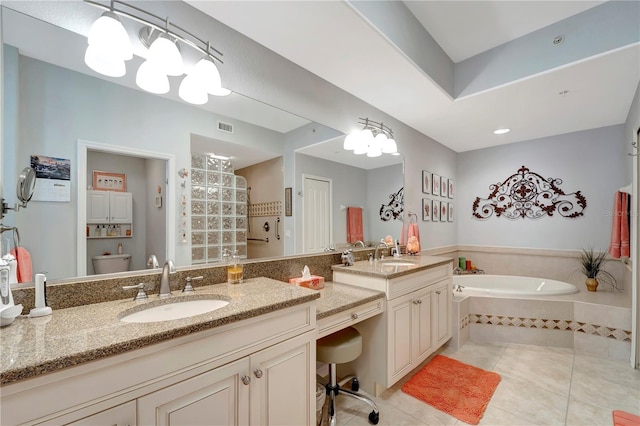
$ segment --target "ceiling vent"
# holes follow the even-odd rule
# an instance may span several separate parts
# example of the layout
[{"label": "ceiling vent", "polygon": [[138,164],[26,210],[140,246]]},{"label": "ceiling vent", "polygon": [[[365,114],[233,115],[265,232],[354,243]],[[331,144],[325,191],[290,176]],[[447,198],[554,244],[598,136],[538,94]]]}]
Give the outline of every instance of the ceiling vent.
[{"label": "ceiling vent", "polygon": [[219,131],[225,132],[231,134],[235,133],[234,132],[233,129],[233,125],[229,123],[221,122],[223,121],[218,121],[217,123],[217,127]]}]

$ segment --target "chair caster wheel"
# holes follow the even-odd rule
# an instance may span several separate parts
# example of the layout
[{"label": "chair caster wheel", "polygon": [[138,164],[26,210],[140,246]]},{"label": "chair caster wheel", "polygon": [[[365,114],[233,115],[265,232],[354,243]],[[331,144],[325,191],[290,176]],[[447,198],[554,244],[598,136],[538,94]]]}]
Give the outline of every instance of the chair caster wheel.
[{"label": "chair caster wheel", "polygon": [[374,425],[378,424],[379,420],[379,413],[373,411],[369,414],[368,418],[370,423]]},{"label": "chair caster wheel", "polygon": [[355,392],[357,392],[359,389],[359,383],[358,379],[354,377],[352,380],[351,386],[351,390]]}]

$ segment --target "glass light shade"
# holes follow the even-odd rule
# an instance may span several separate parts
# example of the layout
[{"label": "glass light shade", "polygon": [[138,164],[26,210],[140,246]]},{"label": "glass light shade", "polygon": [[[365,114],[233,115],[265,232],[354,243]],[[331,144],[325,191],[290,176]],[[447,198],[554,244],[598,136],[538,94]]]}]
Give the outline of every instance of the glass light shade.
[{"label": "glass light shade", "polygon": [[397,145],[394,139],[388,139],[383,143],[382,148],[382,152],[385,153],[389,154],[393,154],[397,152]]},{"label": "glass light shade", "polygon": [[167,75],[158,68],[155,64],[150,62],[147,59],[139,68],[136,75],[136,84],[145,91],[156,94],[164,94],[169,92],[170,87]]},{"label": "glass light shade", "polygon": [[179,76],[183,74],[183,62],[182,57],[175,42],[171,40],[164,34],[160,34],[150,46],[147,60],[154,63],[163,72],[167,75],[175,76]]},{"label": "glass light shade", "polygon": [[180,98],[187,102],[192,104],[199,105],[205,104],[208,100],[208,95],[198,80],[194,78],[193,74],[188,74],[182,81],[179,87],[179,94]]},{"label": "glass light shade", "polygon": [[84,59],[86,64],[93,70],[101,74],[111,77],[123,77],[126,73],[126,69],[124,60],[113,56],[101,54],[95,50],[99,50],[93,45],[89,45],[86,50]]},{"label": "glass light shade", "polygon": [[343,143],[343,149],[346,150],[354,150],[358,137],[358,133],[351,133],[345,137],[345,139]]},{"label": "glass light shade", "polygon": [[378,157],[382,155],[382,152],[380,147],[378,146],[372,146],[374,145],[370,146],[367,152],[367,157]]},{"label": "glass light shade", "polygon": [[356,141],[353,152],[355,153],[353,154],[359,155],[367,153],[368,149],[368,145],[365,139],[360,137],[356,140]]},{"label": "glass light shade", "polygon": [[124,27],[115,13],[107,11],[94,22],[90,30],[88,38],[88,44],[92,46],[102,53],[116,57],[122,60],[129,60],[133,58],[133,51],[131,42],[127,33]]},{"label": "glass light shade", "polygon": [[214,94],[218,92],[221,88],[221,79],[219,71],[213,61],[209,58],[206,57],[199,60],[190,74],[194,78],[199,81],[199,83],[207,93]]},{"label": "glass light shade", "polygon": [[221,87],[219,89],[213,92],[209,92],[209,94],[216,96],[227,96],[231,94],[232,92],[231,90]]},{"label": "glass light shade", "polygon": [[360,133],[360,138],[362,139],[368,144],[372,141],[374,137],[372,131],[369,129],[363,129]]}]

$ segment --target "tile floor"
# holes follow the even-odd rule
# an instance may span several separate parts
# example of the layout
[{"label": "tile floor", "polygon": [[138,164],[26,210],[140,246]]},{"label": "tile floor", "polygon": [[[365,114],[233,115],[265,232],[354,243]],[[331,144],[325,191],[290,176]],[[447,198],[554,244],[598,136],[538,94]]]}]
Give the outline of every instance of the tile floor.
[{"label": "tile floor", "polygon": [[[619,409],[640,415],[640,370],[631,369],[628,362],[613,361],[576,354],[570,349],[507,343],[480,343],[468,342],[457,350],[445,346],[438,353],[481,368],[499,373],[502,378],[479,424],[484,425],[560,425],[583,426],[612,425],[611,410]],[[380,425],[467,425],[462,422],[402,392],[401,387],[420,367],[375,399],[380,411]],[[338,426],[368,425],[368,406],[351,398],[338,398]]]}]

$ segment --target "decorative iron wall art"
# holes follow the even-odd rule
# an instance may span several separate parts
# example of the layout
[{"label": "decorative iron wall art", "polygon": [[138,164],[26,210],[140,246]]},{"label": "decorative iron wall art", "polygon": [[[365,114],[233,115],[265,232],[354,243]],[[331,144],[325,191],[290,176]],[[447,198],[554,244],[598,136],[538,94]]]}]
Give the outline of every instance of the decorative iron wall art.
[{"label": "decorative iron wall art", "polygon": [[500,183],[490,185],[491,192],[486,200],[476,196],[473,206],[473,217],[480,219],[487,219],[494,214],[498,217],[505,217],[509,219],[527,218],[536,219],[546,216],[553,216],[556,211],[565,218],[575,218],[583,216],[583,212],[587,205],[587,201],[580,191],[568,194],[558,187],[563,183],[561,178],[544,178],[539,174],[531,171],[523,165],[517,172]]},{"label": "decorative iron wall art", "polygon": [[404,208],[404,189],[403,187],[397,192],[389,195],[390,201],[388,204],[382,204],[379,212],[381,221],[388,221],[393,219],[395,220],[401,218]]}]

